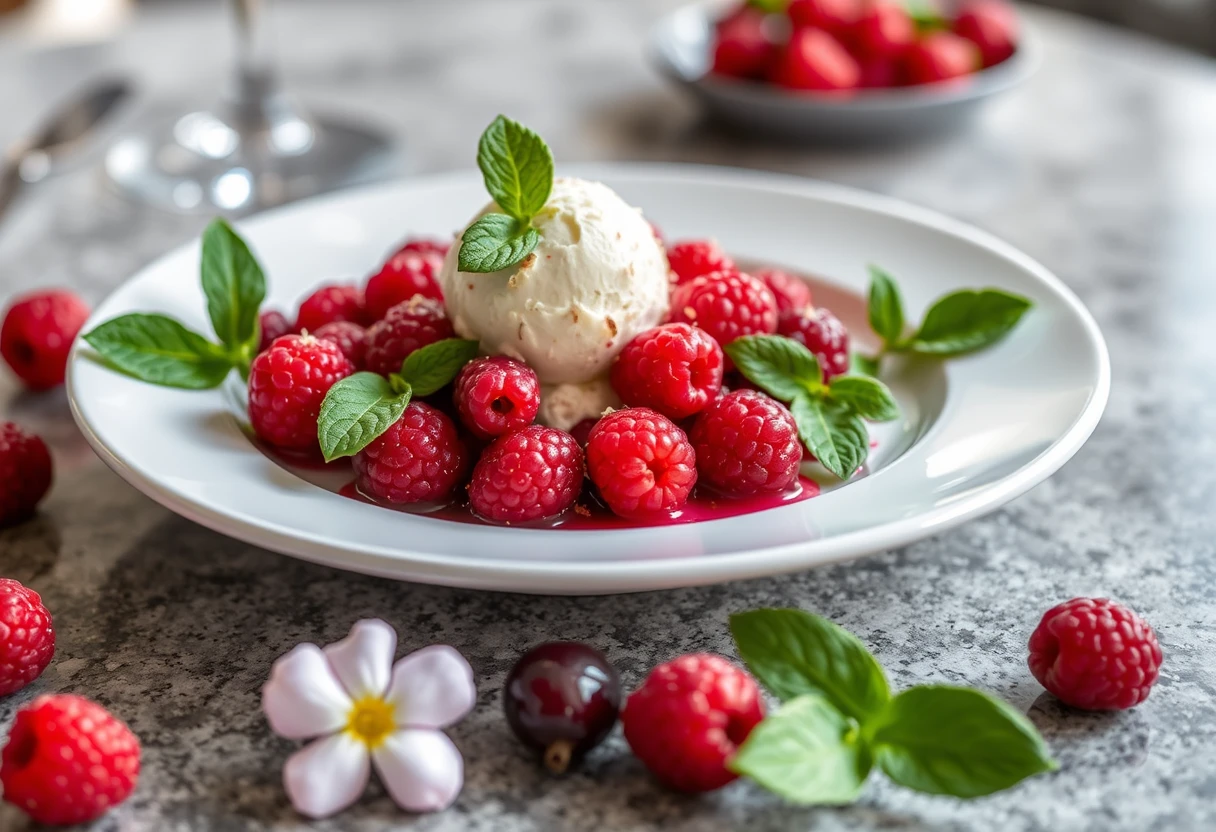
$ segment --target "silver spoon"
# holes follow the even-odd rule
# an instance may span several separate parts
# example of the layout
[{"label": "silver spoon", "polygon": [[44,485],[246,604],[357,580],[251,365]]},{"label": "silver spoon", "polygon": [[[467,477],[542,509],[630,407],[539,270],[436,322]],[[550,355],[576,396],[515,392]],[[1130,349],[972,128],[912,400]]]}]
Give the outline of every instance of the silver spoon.
[{"label": "silver spoon", "polygon": [[57,161],[78,149],[91,134],[98,124],[129,96],[132,88],[126,80],[112,79],[103,81],[86,89],[64,104],[42,125],[41,129],[11,146],[0,163],[0,217],[2,217],[23,185],[39,181],[48,175]]}]

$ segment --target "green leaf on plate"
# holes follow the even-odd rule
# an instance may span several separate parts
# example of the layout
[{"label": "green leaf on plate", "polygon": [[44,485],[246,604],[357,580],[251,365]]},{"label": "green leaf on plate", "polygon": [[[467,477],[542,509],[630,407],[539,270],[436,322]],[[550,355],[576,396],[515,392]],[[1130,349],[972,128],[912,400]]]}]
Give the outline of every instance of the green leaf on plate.
[{"label": "green leaf on plate", "polygon": [[847,375],[834,378],[829,385],[829,396],[835,401],[848,407],[862,418],[877,422],[887,422],[898,418],[900,413],[898,404],[888,388],[881,381],[868,376]]},{"label": "green leaf on plate", "polygon": [[223,349],[171,318],[162,315],[137,313],[125,315],[103,323],[82,337],[110,366],[137,379],[158,385],[186,389],[210,389],[221,384],[234,364]]},{"label": "green leaf on plate", "polygon": [[521,224],[519,220],[504,214],[491,213],[481,217],[463,233],[458,256],[459,270],[472,273],[492,273],[517,264],[534,250],[539,241],[539,233],[534,229]]},{"label": "green leaf on plate", "polygon": [[1032,304],[1028,299],[996,289],[958,291],[939,299],[927,312],[919,330],[907,343],[906,349],[919,354],[942,356],[958,355],[988,346],[998,341],[1014,328]]},{"label": "green leaf on plate", "polygon": [[861,417],[851,409],[810,395],[800,395],[789,404],[799,432],[799,436],[822,465],[842,480],[850,479],[864,463],[869,453],[869,433]]},{"label": "green leaf on plate", "polygon": [[412,352],[404,361],[400,376],[413,390],[414,395],[421,397],[433,394],[453,380],[466,363],[476,357],[478,350],[478,342],[474,340],[451,338],[435,342]]},{"label": "green leaf on plate", "polygon": [[207,302],[208,313],[217,338],[234,354],[254,343],[258,336],[258,318],[260,306],[265,297],[266,285],[263,270],[244,241],[223,219],[217,218],[205,230],[202,238],[201,283]]},{"label": "green leaf on plate", "polygon": [[871,279],[867,309],[869,322],[872,329],[887,345],[897,344],[902,336],[904,325],[904,315],[902,298],[897,285],[893,278],[881,268],[871,265],[869,269]]},{"label": "green leaf on plate", "polygon": [[725,352],[744,376],[777,399],[788,402],[800,396],[825,392],[821,368],[816,356],[801,343],[783,336],[759,334],[739,337],[725,346]]},{"label": "green leaf on plate", "polygon": [[328,461],[356,454],[381,435],[401,417],[409,403],[412,392],[407,384],[401,392],[385,378],[375,373],[358,372],[333,384],[322,403],[318,418],[318,438],[324,458]]},{"label": "green leaf on plate", "polygon": [[853,351],[850,357],[850,373],[865,375],[875,377],[879,376],[880,362],[880,358],[867,356]]}]

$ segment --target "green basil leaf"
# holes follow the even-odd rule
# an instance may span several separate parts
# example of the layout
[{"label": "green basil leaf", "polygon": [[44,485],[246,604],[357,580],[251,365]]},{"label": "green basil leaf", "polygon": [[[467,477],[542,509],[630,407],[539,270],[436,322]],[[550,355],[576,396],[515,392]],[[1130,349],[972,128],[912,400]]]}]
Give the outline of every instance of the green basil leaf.
[{"label": "green basil leaf", "polygon": [[855,352],[850,355],[850,373],[878,377],[880,368],[880,358],[868,356]]},{"label": "green basil leaf", "polygon": [[212,326],[220,342],[235,352],[255,342],[257,338],[259,308],[265,297],[266,287],[264,272],[245,242],[223,219],[216,218],[205,230],[202,239],[201,281]]},{"label": "green basil leaf", "polygon": [[110,366],[137,379],[158,385],[186,389],[207,389],[220,386],[234,364],[224,350],[170,317],[154,314],[128,314],[103,323],[82,337],[104,358]]},{"label": "green basil leaf", "polygon": [[901,295],[897,285],[890,275],[876,266],[870,265],[869,270],[871,279],[867,311],[871,328],[888,345],[896,344],[902,337],[905,320]]},{"label": "green basil leaf", "polygon": [[318,418],[318,439],[326,462],[356,454],[381,435],[402,416],[411,398],[411,391],[408,386],[400,393],[383,376],[368,372],[359,372],[340,380],[332,386],[322,402]]},{"label": "green basil leaf", "polygon": [[885,422],[897,419],[901,413],[898,404],[885,384],[873,377],[854,375],[847,375],[834,378],[829,385],[829,392],[832,399],[850,409],[862,418],[878,422]]},{"label": "green basil leaf", "polygon": [[478,341],[455,338],[435,342],[412,352],[404,361],[400,376],[411,386],[414,395],[421,397],[433,394],[453,380],[466,363],[476,357],[479,348]]},{"label": "green basil leaf", "polygon": [[842,480],[850,479],[864,463],[869,454],[869,434],[863,421],[856,413],[829,402],[809,395],[800,395],[790,403],[790,409],[799,430],[799,436],[822,465]]},{"label": "green basil leaf", "polygon": [[1032,305],[1028,299],[994,289],[958,291],[941,298],[929,309],[919,330],[906,345],[914,353],[942,356],[958,355],[988,346],[998,341],[1016,326],[1023,315]]},{"label": "green basil leaf", "polygon": [[764,686],[784,702],[808,694],[820,694],[838,710],[862,723],[885,710],[891,695],[883,670],[877,661],[854,635],[824,618],[796,609],[760,609],[731,615],[730,627],[739,655]]},{"label": "green basil leaf", "polygon": [[491,273],[517,264],[534,250],[539,241],[539,233],[534,229],[523,225],[517,220],[504,214],[491,213],[480,218],[464,232],[458,255],[459,269],[464,272],[479,273]]},{"label": "green basil leaf", "polygon": [[799,396],[823,392],[822,372],[816,356],[802,344],[789,338],[775,335],[750,335],[738,338],[726,345],[725,352],[744,376],[777,399],[788,402]]},{"label": "green basil leaf", "polygon": [[896,695],[870,734],[877,763],[894,782],[919,791],[965,798],[982,796],[1011,787],[1027,777],[1058,768],[1039,733],[1026,717],[1007,704],[977,690],[946,686],[917,686]]},{"label": "green basil leaf", "polygon": [[789,4],[789,0],[748,0],[747,4],[764,12],[769,13],[777,13],[785,11]]},{"label": "green basil leaf", "polygon": [[756,726],[728,764],[732,771],[748,777],[767,789],[792,802],[802,804],[847,804],[856,799],[872,766],[872,759],[860,738],[857,724],[843,715],[825,699],[816,695],[805,695],[794,699]]},{"label": "green basil leaf", "polygon": [[550,149],[536,133],[518,123],[500,115],[486,129],[479,142],[477,160],[484,177],[486,188],[502,211],[525,224],[544,207],[551,191],[554,175],[554,162]]}]

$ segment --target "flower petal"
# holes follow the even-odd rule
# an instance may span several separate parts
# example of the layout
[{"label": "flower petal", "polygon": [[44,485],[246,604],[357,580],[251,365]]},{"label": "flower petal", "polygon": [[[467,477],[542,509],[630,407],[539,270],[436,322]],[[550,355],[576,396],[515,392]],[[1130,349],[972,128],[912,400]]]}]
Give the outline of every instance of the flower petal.
[{"label": "flower petal", "polygon": [[323,651],[351,698],[356,700],[369,696],[382,697],[388,688],[397,640],[396,631],[384,621],[377,619],[367,619],[356,622],[345,639],[325,647]]},{"label": "flower petal", "polygon": [[385,698],[396,707],[398,725],[404,727],[440,728],[453,724],[470,711],[476,702],[476,691],[471,667],[459,652],[447,645],[432,645],[410,654],[399,660],[393,668],[391,681]]},{"label": "flower petal", "polygon": [[459,751],[449,738],[440,731],[429,729],[406,729],[395,732],[380,746],[372,752],[372,758],[379,776],[392,799],[403,809],[414,812],[432,812],[447,808],[455,799],[463,786],[463,760]]},{"label": "flower petal", "polygon": [[343,727],[353,704],[321,650],[316,645],[307,643],[298,645],[274,663],[269,679],[262,689],[262,707],[274,732],[289,739],[304,739],[331,733]]},{"label": "flower petal", "polygon": [[363,793],[368,782],[370,767],[367,747],[343,731],[316,741],[290,756],[283,769],[284,786],[294,808],[300,813],[311,818],[324,818],[343,810],[355,802]]}]

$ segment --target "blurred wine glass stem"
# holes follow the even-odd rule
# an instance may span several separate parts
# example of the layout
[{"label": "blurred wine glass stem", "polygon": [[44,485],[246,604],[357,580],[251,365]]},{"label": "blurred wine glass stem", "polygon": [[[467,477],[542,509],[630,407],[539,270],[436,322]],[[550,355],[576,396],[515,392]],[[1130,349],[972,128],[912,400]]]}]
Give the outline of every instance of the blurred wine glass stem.
[{"label": "blurred wine glass stem", "polygon": [[[269,120],[267,111],[272,105],[272,98],[278,93],[276,77],[272,65],[265,5],[264,0],[228,0],[233,7],[236,30],[236,48],[235,87],[232,93],[233,117],[239,121],[238,126],[247,130],[265,129]],[[281,102],[273,102],[281,107]]]}]

